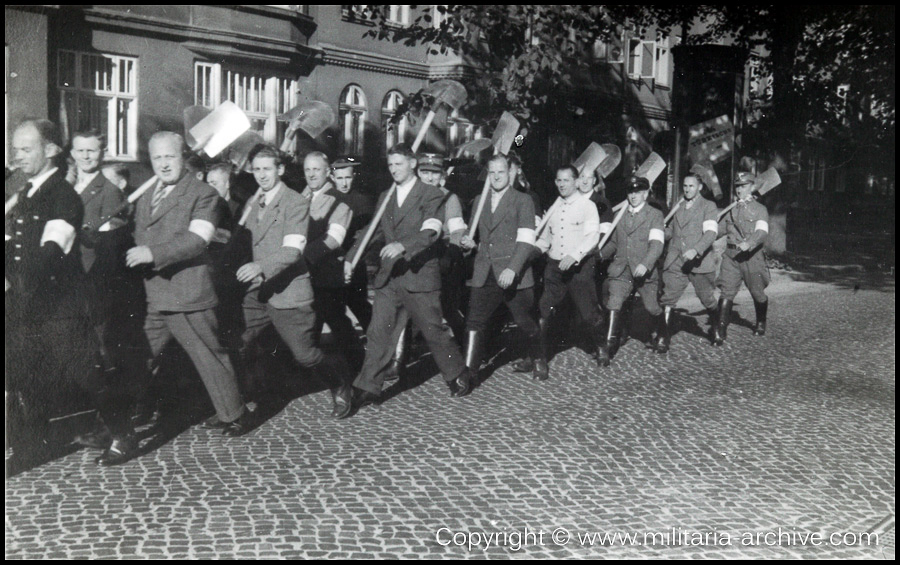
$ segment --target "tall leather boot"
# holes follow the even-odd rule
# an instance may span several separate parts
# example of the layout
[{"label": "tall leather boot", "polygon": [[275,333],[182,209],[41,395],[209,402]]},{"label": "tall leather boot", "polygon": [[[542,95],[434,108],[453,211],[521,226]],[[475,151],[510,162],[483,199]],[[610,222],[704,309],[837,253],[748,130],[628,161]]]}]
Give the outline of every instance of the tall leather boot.
[{"label": "tall leather boot", "polygon": [[408,323],[401,331],[391,363],[385,373],[385,382],[392,382],[398,380],[405,366],[407,354],[409,350],[411,337],[411,330]]},{"label": "tall leather boot", "polygon": [[718,305],[718,311],[715,328],[713,334],[713,346],[721,346],[727,338],[727,326],[729,325],[733,304],[733,300],[721,298],[720,297]]},{"label": "tall leather boot", "polygon": [[673,308],[670,306],[665,306],[662,314],[656,317],[656,332],[657,332],[655,348],[658,353],[663,354],[667,353],[670,347],[671,331],[673,320]]},{"label": "tall leather boot", "polygon": [[602,342],[598,350],[598,365],[604,367],[608,367],[620,344],[620,335],[623,315],[621,311],[610,310],[609,313],[605,339]]},{"label": "tall leather boot", "polygon": [[467,339],[465,359],[465,363],[470,372],[473,377],[477,376],[482,362],[484,347],[484,339],[483,332],[471,330],[467,332]]},{"label": "tall leather boot", "polygon": [[609,355],[606,338],[608,323],[609,322],[602,316],[598,323],[591,328],[593,344],[595,348],[594,356],[599,366],[604,366],[604,360],[608,365],[609,359]]},{"label": "tall leather boot", "polygon": [[541,338],[542,332],[528,337],[529,349],[529,353],[534,366],[533,371],[533,379],[539,381],[545,381],[549,379],[549,368],[547,360],[546,350],[544,346]]},{"label": "tall leather boot", "polygon": [[754,300],[754,304],[756,316],[756,324],[753,333],[757,336],[764,336],[766,331],[766,322],[768,306],[768,300],[764,302],[758,302]]}]

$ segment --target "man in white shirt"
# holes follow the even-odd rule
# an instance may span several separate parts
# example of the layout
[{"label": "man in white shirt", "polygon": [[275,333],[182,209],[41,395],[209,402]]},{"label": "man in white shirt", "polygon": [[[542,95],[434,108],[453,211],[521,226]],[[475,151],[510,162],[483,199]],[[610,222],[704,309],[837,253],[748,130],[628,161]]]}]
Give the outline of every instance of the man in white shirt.
[{"label": "man in white shirt", "polygon": [[539,303],[542,350],[547,354],[549,322],[559,304],[569,295],[575,304],[581,317],[591,328],[595,347],[601,333],[601,317],[599,312],[594,275],[597,260],[592,252],[597,246],[600,236],[600,224],[597,208],[586,195],[577,190],[578,171],[574,166],[568,165],[557,169],[555,183],[560,195],[560,204],[548,221],[537,242],[537,247],[548,256],[544,274],[544,289]]}]

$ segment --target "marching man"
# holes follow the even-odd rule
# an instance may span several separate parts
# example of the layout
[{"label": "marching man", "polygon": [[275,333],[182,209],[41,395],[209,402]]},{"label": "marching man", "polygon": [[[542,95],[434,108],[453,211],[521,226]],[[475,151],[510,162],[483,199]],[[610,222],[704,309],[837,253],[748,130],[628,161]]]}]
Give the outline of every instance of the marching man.
[{"label": "marching man", "polygon": [[755,180],[754,174],[740,171],[734,181],[739,203],[721,220],[727,237],[727,245],[723,258],[717,285],[721,291],[718,306],[718,315],[713,337],[713,345],[720,346],[724,343],[734,300],[742,282],[746,285],[754,301],[756,320],[754,335],[760,336],[765,335],[768,304],[765,288],[769,285],[769,274],[763,249],[763,245],[768,234],[768,213],[766,207],[752,198]]},{"label": "marching man", "polygon": [[688,284],[692,284],[700,300],[713,320],[716,307],[714,292],[715,288],[715,256],[710,249],[718,234],[717,209],[716,204],[700,195],[702,183],[698,175],[688,174],[683,181],[684,202],[672,217],[671,224],[666,229],[666,237],[669,241],[668,251],[663,264],[663,294],[660,302],[664,309],[663,320],[658,329],[656,347],[657,353],[666,353],[669,348],[671,334],[673,310]]}]

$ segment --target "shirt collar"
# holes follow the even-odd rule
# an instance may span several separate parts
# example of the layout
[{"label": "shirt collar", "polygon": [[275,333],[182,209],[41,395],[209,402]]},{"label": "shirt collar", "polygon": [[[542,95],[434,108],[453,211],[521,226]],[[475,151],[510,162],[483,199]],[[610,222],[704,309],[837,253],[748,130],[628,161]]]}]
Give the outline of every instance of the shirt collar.
[{"label": "shirt collar", "polygon": [[563,198],[563,200],[566,204],[575,203],[583,197],[582,193],[576,189],[572,194],[570,194],[568,198]]},{"label": "shirt collar", "polygon": [[397,189],[406,191],[410,190],[415,183],[417,179],[415,176],[411,177],[411,178],[401,185],[397,185]]},{"label": "shirt collar", "polygon": [[261,189],[258,190],[258,194],[257,198],[258,202],[260,199],[265,202],[266,206],[268,206],[283,187],[284,185],[281,180],[276,186],[267,192],[266,192]]},{"label": "shirt collar", "polygon": [[509,185],[500,191],[493,190],[492,188],[491,193],[492,198],[496,201],[502,198],[508,191],[510,187]]},{"label": "shirt collar", "polygon": [[646,204],[646,201],[636,208],[632,208],[629,204],[628,208],[629,212],[633,214],[636,214],[641,211]]},{"label": "shirt collar", "polygon": [[32,177],[28,182],[32,183],[32,188],[28,192],[26,197],[31,198],[46,181],[58,171],[58,167],[55,167],[50,170],[35,177]]}]

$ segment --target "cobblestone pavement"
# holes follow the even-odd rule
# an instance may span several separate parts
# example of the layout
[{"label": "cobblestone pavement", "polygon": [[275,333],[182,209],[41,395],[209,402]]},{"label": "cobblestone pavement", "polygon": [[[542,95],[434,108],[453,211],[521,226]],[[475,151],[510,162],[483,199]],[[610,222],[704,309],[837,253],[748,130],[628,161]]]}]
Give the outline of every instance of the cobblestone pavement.
[{"label": "cobblestone pavement", "polygon": [[[725,347],[712,348],[685,322],[666,357],[646,351],[638,338],[628,341],[608,369],[598,370],[584,351],[571,347],[551,360],[552,379],[542,384],[510,371],[508,354],[500,354],[500,367],[469,398],[451,399],[440,377],[388,397],[380,407],[366,408],[348,421],[332,421],[327,390],[303,395],[275,411],[264,424],[244,438],[228,439],[194,425],[129,464],[109,469],[95,467],[91,450],[74,452],[6,480],[6,558],[692,558],[893,558],[895,423],[895,295],[889,292],[805,283],[780,292],[773,287],[768,336],[755,339],[748,326],[733,323]],[[888,521],[890,545],[828,544],[830,533],[860,534]],[[583,537],[598,533],[638,535],[637,544]],[[744,320],[753,320],[753,303],[742,293],[735,308]],[[506,535],[485,540],[470,536],[471,550],[458,532]],[[432,374],[434,366],[426,359],[412,368],[417,375]]]}]

